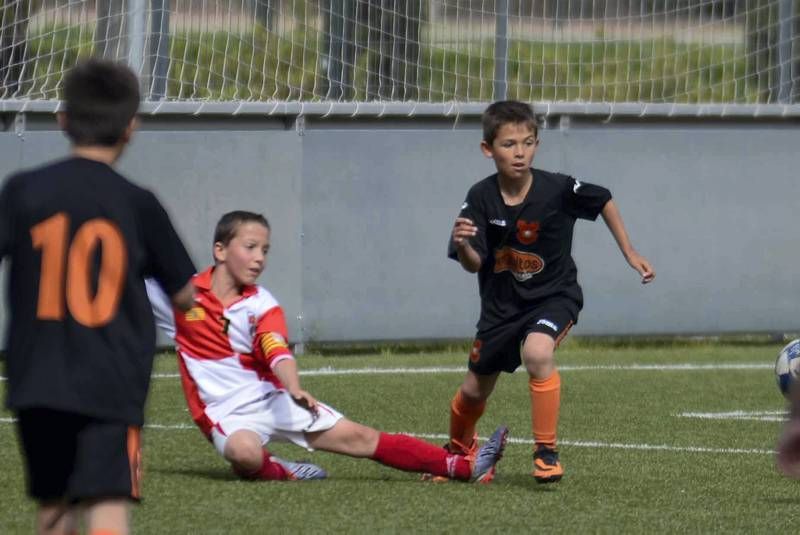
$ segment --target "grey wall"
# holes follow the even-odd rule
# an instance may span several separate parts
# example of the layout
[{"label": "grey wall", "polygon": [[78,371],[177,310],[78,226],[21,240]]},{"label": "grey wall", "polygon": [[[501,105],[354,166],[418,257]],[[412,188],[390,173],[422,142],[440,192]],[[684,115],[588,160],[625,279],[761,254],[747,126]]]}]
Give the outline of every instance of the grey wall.
[{"label": "grey wall", "polygon": [[[480,128],[476,120],[307,120],[304,131],[297,132],[290,120],[149,118],[121,162],[121,172],[160,195],[199,266],[209,263],[212,228],[221,213],[238,208],[263,212],[273,225],[273,243],[268,268],[261,281],[284,304],[295,341],[327,341],[471,337],[478,310],[476,279],[444,256],[451,224],[470,185],[493,171],[493,164],[479,153]],[[793,215],[800,189],[795,170],[800,129],[796,123],[766,122],[599,122],[572,118],[544,129],[535,165],[608,186],[614,194],[635,246],[656,265],[658,280],[644,288],[623,259],[602,220],[577,223],[574,254],[587,301],[576,334],[616,334],[793,331],[799,326],[796,298],[800,285],[796,269],[800,239]],[[0,131],[0,175],[67,153],[68,146],[49,115],[29,116],[24,134]]]}]

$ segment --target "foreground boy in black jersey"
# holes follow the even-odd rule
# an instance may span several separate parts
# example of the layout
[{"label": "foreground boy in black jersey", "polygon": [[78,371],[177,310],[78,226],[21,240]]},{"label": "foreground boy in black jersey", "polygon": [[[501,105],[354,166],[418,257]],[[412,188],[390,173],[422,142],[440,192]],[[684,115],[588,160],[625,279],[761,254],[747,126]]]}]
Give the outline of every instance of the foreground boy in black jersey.
[{"label": "foreground boy in black jersey", "polygon": [[616,206],[608,190],[564,175],[530,168],[539,143],[537,126],[531,107],[521,102],[503,101],[489,105],[483,116],[482,152],[495,161],[497,173],[477,183],[470,189],[451,233],[449,256],[459,261],[466,271],[477,273],[481,300],[481,313],[465,379],[451,402],[450,450],[466,452],[475,447],[475,427],[501,371],[512,373],[522,362],[528,371],[534,451],[534,479],[542,483],[559,481],[563,474],[556,447],[556,434],[560,404],[560,378],[554,364],[554,351],[577,319],[583,303],[575,264],[571,256],[573,226],[577,218],[594,220],[598,215],[602,216],[629,264],[640,274],[642,283],[649,283],[656,277],[652,266],[631,245]]},{"label": "foreground boy in black jersey", "polygon": [[11,257],[9,288],[10,315],[7,338],[8,407],[16,413],[18,432],[25,462],[28,492],[38,502],[37,533],[77,533],[82,520],[88,533],[127,534],[129,501],[139,499],[139,437],[155,346],[154,323],[144,284],[145,277],[156,277],[177,306],[188,309],[194,298],[190,279],[196,270],[156,196],[133,184],[111,169],[133,134],[139,101],[138,80],[126,66],[93,60],[75,67],[64,80],[65,109],[58,121],[72,142],[72,156],[10,177],[0,192],[0,258]]}]

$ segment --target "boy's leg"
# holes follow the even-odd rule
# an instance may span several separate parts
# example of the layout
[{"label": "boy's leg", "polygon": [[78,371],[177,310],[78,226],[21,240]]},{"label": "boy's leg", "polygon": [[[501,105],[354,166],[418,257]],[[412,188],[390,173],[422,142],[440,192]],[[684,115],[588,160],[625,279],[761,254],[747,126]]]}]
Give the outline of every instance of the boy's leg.
[{"label": "boy's leg", "polygon": [[128,500],[116,498],[118,499],[97,500],[87,505],[85,515],[87,530],[88,535],[127,535],[128,533],[130,504]]},{"label": "boy's leg", "polygon": [[497,380],[499,373],[488,375],[479,375],[469,369],[462,383],[451,402],[450,423],[449,433],[450,439],[449,448],[453,453],[470,454],[477,450],[476,431],[476,425],[485,410],[486,402],[493,390]]},{"label": "boy's leg", "polygon": [[261,438],[257,433],[249,430],[242,429],[235,432],[224,439],[223,456],[230,463],[234,473],[243,479],[256,480],[287,480],[291,479],[289,471],[283,465],[274,461],[267,450],[263,447]]},{"label": "boy's leg", "polygon": [[70,507],[66,502],[60,501],[47,501],[39,503],[36,519],[36,533],[39,535],[69,535],[78,533],[78,520],[75,509]]},{"label": "boy's leg", "polygon": [[[461,480],[476,479],[473,469],[474,465],[466,456],[451,453],[447,450],[411,436],[400,434],[388,434],[343,418],[330,429],[306,434],[308,444],[313,448],[361,458],[369,458],[387,466],[406,471],[425,473]],[[486,456],[493,455],[486,466],[481,468],[482,481],[489,482],[485,475],[491,469],[492,475],[494,466],[502,455],[507,430],[503,430],[494,441],[492,452],[487,452]]]},{"label": "boy's leg", "polygon": [[539,333],[531,333],[526,337],[523,347],[522,358],[530,377],[529,382],[529,390],[531,398],[531,416],[533,436],[537,446],[541,445],[552,449],[556,448],[556,433],[560,408],[560,376],[555,368],[553,355],[555,348],[555,342],[553,338],[545,334]]},{"label": "boy's leg", "polygon": [[521,359],[529,374],[529,392],[531,400],[531,422],[534,441],[534,476],[538,483],[558,482],[563,475],[563,469],[559,461],[557,449],[557,430],[560,412],[560,402],[561,386],[560,375],[555,367],[554,352],[561,340],[565,337],[572,325],[572,321],[566,311],[557,308],[547,315],[556,319],[536,319],[533,327],[529,329],[521,348]]}]

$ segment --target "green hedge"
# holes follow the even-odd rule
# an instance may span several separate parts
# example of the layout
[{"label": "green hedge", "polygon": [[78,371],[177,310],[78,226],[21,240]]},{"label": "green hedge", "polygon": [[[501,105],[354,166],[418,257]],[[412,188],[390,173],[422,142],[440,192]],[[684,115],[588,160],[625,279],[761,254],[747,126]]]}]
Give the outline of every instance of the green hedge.
[{"label": "green hedge", "polygon": [[[510,42],[507,80],[509,97],[532,101],[724,103],[755,103],[759,98],[754,77],[748,75],[743,45],[721,45],[705,46],[659,40],[651,42],[557,43]],[[249,34],[183,32],[172,35],[170,46],[171,63],[167,94],[172,99],[247,100],[320,100],[325,98],[326,81],[321,63],[320,34],[307,30],[279,36],[258,28]],[[405,76],[417,89],[404,94],[419,101],[487,101],[493,98],[494,47],[491,41],[471,44],[466,50],[420,47],[420,64],[401,65]],[[25,70],[23,91],[32,98],[56,98],[58,83],[63,70],[78,59],[93,54],[92,27],[58,28],[29,40],[27,55],[30,70]],[[372,64],[374,72],[378,58],[365,51],[356,55],[351,92],[345,98],[355,100],[370,100],[377,97],[377,78],[369,76],[367,66]]]}]

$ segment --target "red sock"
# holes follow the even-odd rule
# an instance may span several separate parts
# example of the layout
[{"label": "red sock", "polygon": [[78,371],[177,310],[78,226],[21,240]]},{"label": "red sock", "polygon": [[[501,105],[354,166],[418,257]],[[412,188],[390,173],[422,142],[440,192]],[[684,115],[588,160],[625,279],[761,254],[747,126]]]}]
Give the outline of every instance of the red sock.
[{"label": "red sock", "polygon": [[448,453],[444,448],[438,447],[416,438],[407,435],[380,433],[378,445],[372,459],[380,463],[400,470],[425,473],[462,480],[468,480],[471,474],[471,467],[465,457]]},{"label": "red sock", "polygon": [[251,472],[247,472],[236,467],[233,468],[234,472],[240,477],[244,479],[255,480],[288,480],[288,473],[281,465],[270,460],[270,454],[267,450],[263,450],[262,466],[258,469]]}]

